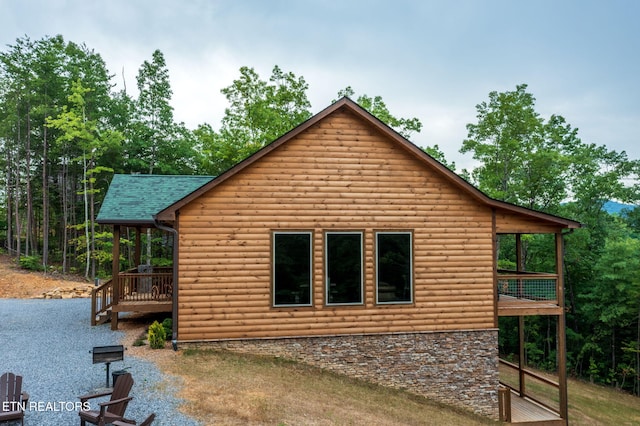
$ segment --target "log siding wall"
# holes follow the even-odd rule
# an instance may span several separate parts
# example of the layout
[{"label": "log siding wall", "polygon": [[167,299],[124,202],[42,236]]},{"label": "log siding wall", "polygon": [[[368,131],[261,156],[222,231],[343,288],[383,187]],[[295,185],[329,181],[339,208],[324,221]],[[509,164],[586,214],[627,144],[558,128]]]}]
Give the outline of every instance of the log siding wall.
[{"label": "log siding wall", "polygon": [[[494,326],[492,212],[427,168],[425,164],[348,112],[337,111],[183,207],[179,212],[179,258],[178,337],[180,341],[251,338],[489,329]],[[271,239],[274,231],[312,231],[313,259],[312,307],[273,308],[272,286]],[[355,306],[334,306],[325,304],[324,234],[328,231],[363,231],[364,281],[364,304]],[[377,231],[408,231],[413,237],[413,302],[409,304],[375,304],[375,235]]]}]

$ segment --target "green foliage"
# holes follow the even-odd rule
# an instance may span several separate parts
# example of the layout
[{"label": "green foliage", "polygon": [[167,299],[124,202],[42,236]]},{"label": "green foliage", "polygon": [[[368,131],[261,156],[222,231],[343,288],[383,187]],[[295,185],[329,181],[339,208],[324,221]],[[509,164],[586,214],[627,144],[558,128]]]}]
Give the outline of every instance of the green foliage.
[{"label": "green foliage", "polygon": [[[109,184],[111,170],[118,173],[219,174],[311,116],[305,79],[275,67],[265,81],[250,67],[241,67],[238,78],[221,91],[229,103],[219,129],[204,123],[192,131],[174,121],[168,68],[161,51],[156,50],[141,66],[136,80],[139,95],[133,98],[124,90],[114,94],[112,77],[100,55],[84,45],[65,41],[61,35],[34,40],[22,36],[0,53],[0,151],[8,180],[0,208],[0,228],[11,252],[19,252],[21,267],[42,271],[42,263],[61,262],[53,267],[63,273],[85,271],[95,262],[97,276],[111,275],[112,235],[93,221]],[[565,236],[565,270],[568,362],[574,374],[640,394],[640,333],[640,295],[638,279],[640,252],[640,208],[627,211],[614,218],[602,208],[609,199],[636,205],[640,197],[638,160],[596,144],[583,142],[561,115],[539,116],[535,99],[524,84],[503,93],[491,92],[487,100],[477,105],[477,122],[469,125],[460,151],[471,154],[479,166],[471,170],[460,172],[489,196],[578,220],[586,225]],[[528,318],[527,358],[542,368],[553,367],[555,355],[551,349],[554,337],[545,318]],[[522,236],[523,258],[527,271],[554,272],[554,240],[541,236]],[[419,119],[394,117],[381,97],[361,95],[355,101],[406,138],[422,129]],[[148,242],[154,266],[172,265],[171,241],[154,233]],[[516,323],[500,317],[500,343],[507,355],[517,349]],[[499,239],[498,265],[508,269],[515,269],[514,239]],[[134,266],[133,237],[126,228],[121,240],[120,263],[125,270]],[[453,170],[456,165],[447,163],[438,145],[423,150]],[[338,94],[354,98],[355,92],[349,86]]]},{"label": "green foliage", "polygon": [[445,155],[441,150],[437,144],[436,145],[424,147],[423,150],[432,157],[444,165],[451,170],[455,171],[456,167],[455,162],[450,162],[446,159]]},{"label": "green foliage", "polygon": [[166,340],[171,340],[173,331],[172,324],[172,320],[171,318],[167,318],[163,320],[162,325],[163,328],[165,332],[166,338]]},{"label": "green foliage", "polygon": [[[639,200],[638,161],[629,159],[625,153],[612,151],[605,147],[582,142],[577,133],[560,115],[553,115],[546,121],[535,111],[535,99],[525,85],[518,85],[514,91],[490,92],[488,100],[477,105],[477,123],[467,125],[468,135],[461,148],[462,153],[471,153],[480,165],[471,171],[464,171],[463,175],[491,197],[582,221],[587,227],[575,231],[565,237],[565,292],[568,315],[567,345],[568,363],[576,375],[591,378],[594,382],[614,384],[640,394],[640,379],[629,379],[629,371],[640,368],[640,356],[630,356],[624,349],[640,341],[640,287],[638,275],[640,254],[636,209],[614,218],[603,209],[607,200],[616,200],[633,203]],[[549,332],[548,318],[527,318],[527,361],[540,368],[554,367],[554,334]],[[524,270],[542,272],[554,272],[554,244],[552,236],[522,235]],[[514,239],[501,237],[498,243],[498,263],[501,267],[515,265]],[[517,350],[513,340],[503,335],[514,331],[503,328],[511,323],[500,320],[501,353]]]},{"label": "green foliage", "polygon": [[[417,118],[398,118],[391,114],[381,96],[376,96],[372,98],[366,95],[361,95],[354,101],[387,125],[409,140],[413,132],[418,133],[422,130],[422,122]],[[354,98],[355,92],[350,85],[338,92],[338,97],[345,97]],[[434,148],[437,150],[437,146]]]},{"label": "green foliage", "polygon": [[220,131],[215,133],[209,125],[201,125],[195,133],[203,148],[204,156],[204,165],[207,172],[216,175],[237,163],[287,132],[310,117],[310,104],[306,93],[308,86],[304,78],[295,76],[292,72],[285,73],[276,65],[268,81],[263,81],[253,68],[241,67],[239,78],[221,91],[226,97],[230,105],[226,108]]},{"label": "green foliage", "polygon": [[478,124],[467,124],[468,136],[459,152],[465,153],[472,152],[474,159],[482,163],[470,173],[473,182],[483,191],[492,197],[528,207],[547,210],[556,209],[569,193],[565,183],[569,168],[567,156],[563,154],[563,148],[579,142],[576,131],[566,124],[561,116],[554,116],[546,123],[535,110],[535,97],[526,91],[527,85],[516,86],[516,91],[494,92],[489,93],[489,100],[476,105]]},{"label": "green foliage", "polygon": [[166,335],[164,327],[158,321],[154,321],[149,328],[148,333],[148,338],[149,344],[152,349],[160,349],[164,348],[166,339]]},{"label": "green foliage", "polygon": [[19,259],[19,264],[22,269],[33,271],[44,271],[44,267],[42,263],[42,259],[38,256],[21,256]]}]

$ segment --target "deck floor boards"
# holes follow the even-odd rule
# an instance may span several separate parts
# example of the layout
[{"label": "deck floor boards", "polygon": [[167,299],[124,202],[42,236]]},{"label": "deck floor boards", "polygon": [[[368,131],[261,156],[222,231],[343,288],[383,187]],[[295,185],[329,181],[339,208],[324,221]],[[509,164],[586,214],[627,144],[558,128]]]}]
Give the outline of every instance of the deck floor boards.
[{"label": "deck floor boards", "polygon": [[565,423],[558,415],[543,407],[525,398],[518,396],[518,394],[512,391],[511,394],[511,411],[512,419],[511,423],[538,425],[562,425]]}]

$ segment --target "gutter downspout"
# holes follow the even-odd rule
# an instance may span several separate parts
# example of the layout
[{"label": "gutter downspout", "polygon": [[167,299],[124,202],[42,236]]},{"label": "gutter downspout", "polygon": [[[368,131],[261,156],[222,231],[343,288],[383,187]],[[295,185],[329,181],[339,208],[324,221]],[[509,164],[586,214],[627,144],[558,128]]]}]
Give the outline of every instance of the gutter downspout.
[{"label": "gutter downspout", "polygon": [[172,269],[174,288],[172,296],[172,347],[174,351],[177,351],[177,335],[178,317],[177,313],[178,299],[178,232],[176,229],[160,224],[157,219],[154,218],[155,226],[159,229],[173,234],[173,267]]}]

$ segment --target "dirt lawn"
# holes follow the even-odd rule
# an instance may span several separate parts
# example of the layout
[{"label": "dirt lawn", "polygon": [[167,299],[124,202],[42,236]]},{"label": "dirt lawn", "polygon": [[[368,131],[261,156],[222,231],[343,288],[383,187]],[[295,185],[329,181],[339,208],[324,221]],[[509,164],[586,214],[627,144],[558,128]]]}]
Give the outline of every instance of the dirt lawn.
[{"label": "dirt lawn", "polygon": [[87,281],[80,277],[68,275],[64,276],[56,273],[50,274],[46,274],[27,271],[19,268],[13,258],[5,254],[0,254],[0,298],[28,298],[41,297],[44,293],[48,293],[58,289],[72,289],[81,287],[84,288],[90,285]]}]

